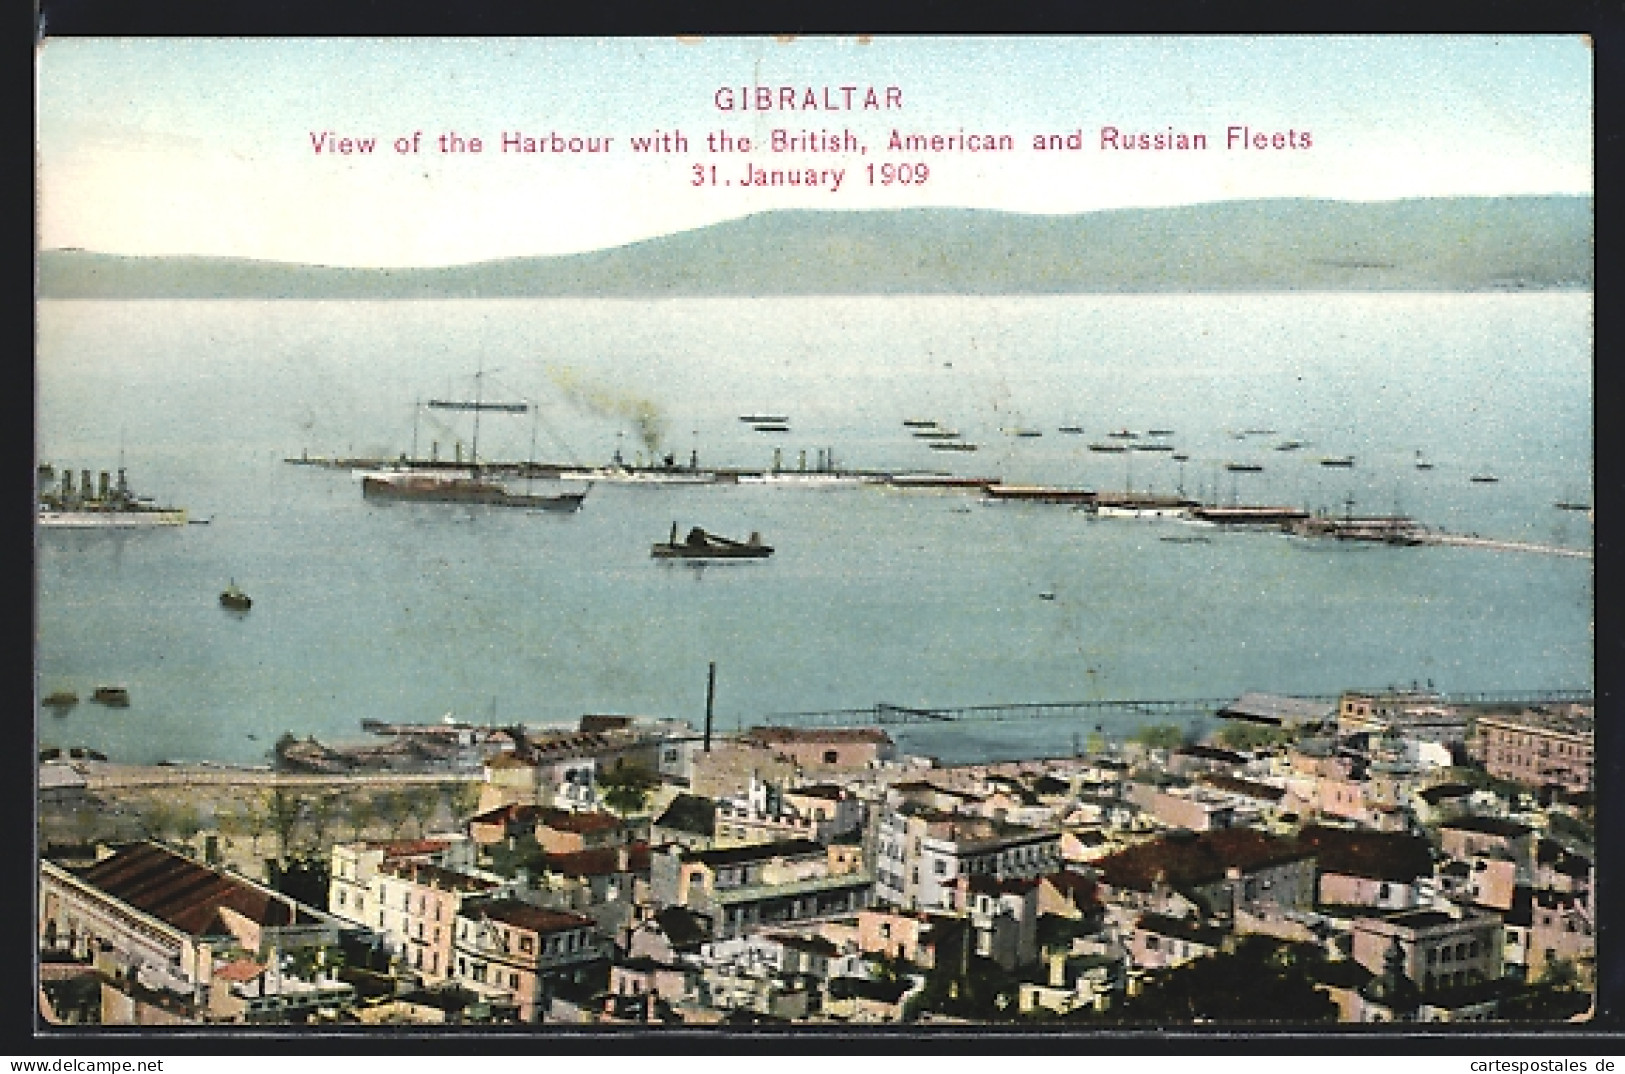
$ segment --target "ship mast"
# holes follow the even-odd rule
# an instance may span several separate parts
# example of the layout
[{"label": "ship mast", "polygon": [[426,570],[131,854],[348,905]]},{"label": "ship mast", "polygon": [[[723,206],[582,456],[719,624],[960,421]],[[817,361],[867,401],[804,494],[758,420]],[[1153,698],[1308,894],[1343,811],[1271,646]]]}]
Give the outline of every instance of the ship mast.
[{"label": "ship mast", "polygon": [[531,410],[531,404],[525,401],[514,403],[495,402],[487,403],[483,400],[483,379],[487,372],[482,369],[475,374],[476,391],[473,402],[444,399],[430,399],[427,404],[428,408],[464,411],[473,411],[474,416],[470,463],[471,468],[477,472],[479,467],[478,448],[481,412],[487,410],[499,411],[507,413],[525,413]]},{"label": "ship mast", "polygon": [[475,373],[475,394],[473,431],[471,447],[471,464],[473,472],[477,476],[479,467],[478,458],[478,444],[482,398],[482,379],[484,374],[483,368]]}]

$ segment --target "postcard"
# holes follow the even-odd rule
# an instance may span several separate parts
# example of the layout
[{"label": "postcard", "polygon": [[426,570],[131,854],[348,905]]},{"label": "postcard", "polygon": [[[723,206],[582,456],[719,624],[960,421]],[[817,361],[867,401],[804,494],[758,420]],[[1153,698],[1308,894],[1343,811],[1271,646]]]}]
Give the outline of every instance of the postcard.
[{"label": "postcard", "polygon": [[354,38],[47,38],[38,50],[36,652],[38,1034],[54,1041],[136,1026],[156,1036],[552,1033],[1025,1031],[1089,1035],[1484,1023],[1511,1032],[1596,1024],[1592,49],[1573,36],[877,37]]}]

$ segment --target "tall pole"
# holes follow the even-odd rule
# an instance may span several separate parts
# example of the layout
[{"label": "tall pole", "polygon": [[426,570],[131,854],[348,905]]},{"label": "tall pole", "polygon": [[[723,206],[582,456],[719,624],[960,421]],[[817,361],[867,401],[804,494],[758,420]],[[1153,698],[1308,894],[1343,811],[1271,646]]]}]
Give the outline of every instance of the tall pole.
[{"label": "tall pole", "polygon": [[708,677],[703,744],[703,752],[710,753],[711,742],[715,689],[716,665],[713,660],[708,666]]},{"label": "tall pole", "polygon": [[474,473],[478,473],[478,442],[482,396],[482,387],[483,369],[475,374],[476,389],[475,412],[471,450],[471,457]]}]

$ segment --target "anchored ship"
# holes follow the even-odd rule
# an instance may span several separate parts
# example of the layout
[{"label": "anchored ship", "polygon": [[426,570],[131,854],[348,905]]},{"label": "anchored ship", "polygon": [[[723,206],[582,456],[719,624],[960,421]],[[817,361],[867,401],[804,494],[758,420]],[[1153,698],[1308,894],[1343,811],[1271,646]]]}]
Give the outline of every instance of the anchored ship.
[{"label": "anchored ship", "polygon": [[580,510],[588,490],[547,495],[513,492],[501,483],[470,474],[426,473],[381,473],[363,475],[362,488],[364,497],[392,500],[487,505],[561,511]]},{"label": "anchored ship", "polygon": [[742,542],[710,533],[698,526],[691,528],[683,541],[678,541],[678,527],[674,521],[668,542],[651,545],[651,557],[659,559],[677,558],[706,559],[767,558],[773,554],[774,548],[763,543],[759,533],[753,531],[747,540]]},{"label": "anchored ship", "polygon": [[187,511],[183,508],[159,506],[149,498],[135,495],[129,488],[125,468],[118,468],[116,484],[108,471],[100,471],[99,482],[93,482],[91,470],[82,470],[79,484],[75,484],[73,470],[64,470],[54,488],[46,485],[55,475],[54,468],[45,463],[38,468],[37,520],[41,527],[69,527],[92,528],[117,527],[178,526],[187,524]]},{"label": "anchored ship", "polygon": [[237,586],[233,578],[225,590],[220,594],[219,601],[222,606],[233,611],[248,611],[252,605],[252,599]]}]

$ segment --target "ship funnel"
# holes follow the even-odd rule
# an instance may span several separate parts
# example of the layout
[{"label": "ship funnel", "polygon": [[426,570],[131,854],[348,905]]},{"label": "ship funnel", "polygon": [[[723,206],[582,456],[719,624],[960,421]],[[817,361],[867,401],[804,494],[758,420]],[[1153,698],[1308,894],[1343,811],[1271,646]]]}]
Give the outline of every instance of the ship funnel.
[{"label": "ship funnel", "polygon": [[117,491],[121,494],[128,494],[128,487],[125,468],[120,467],[117,472],[118,479],[117,482]]},{"label": "ship funnel", "polygon": [[65,497],[71,497],[74,491],[73,472],[71,469],[65,469],[62,474],[61,481],[61,494]]},{"label": "ship funnel", "polygon": [[81,495],[87,498],[91,497],[94,487],[92,480],[92,472],[88,469],[81,470]]},{"label": "ship funnel", "polygon": [[110,483],[110,473],[102,470],[99,474],[98,499],[105,500],[109,499]]}]

